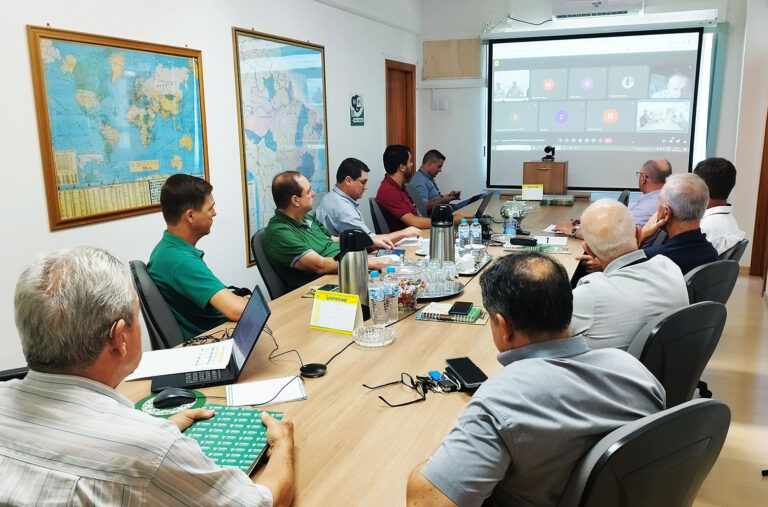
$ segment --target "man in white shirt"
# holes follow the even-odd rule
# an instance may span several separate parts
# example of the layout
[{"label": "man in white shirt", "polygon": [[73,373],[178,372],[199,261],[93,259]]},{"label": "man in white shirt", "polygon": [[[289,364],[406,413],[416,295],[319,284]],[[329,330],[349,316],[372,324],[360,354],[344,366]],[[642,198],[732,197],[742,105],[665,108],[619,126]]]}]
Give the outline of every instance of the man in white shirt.
[{"label": "man in white shirt", "polygon": [[736,170],[733,164],[726,159],[718,157],[712,157],[698,163],[693,172],[704,180],[709,190],[709,203],[700,224],[701,231],[705,234],[707,239],[715,248],[719,255],[735,245],[745,237],[745,232],[740,229],[732,213],[732,207],[727,201],[729,194],[735,185],[736,175]]},{"label": "man in white shirt", "polygon": [[615,347],[626,350],[635,334],[651,319],[669,310],[688,305],[688,293],[681,270],[674,262],[661,254],[650,259],[637,247],[642,237],[641,229],[636,225],[630,212],[623,204],[611,199],[602,199],[589,206],[582,215],[581,230],[585,238],[584,247],[588,254],[596,259],[602,268],[602,272],[595,272],[583,277],[573,291],[574,306],[570,329],[571,335],[583,335],[591,348]]},{"label": "man in white shirt", "polygon": [[263,507],[291,504],[294,492],[293,447],[293,425],[262,413],[261,418],[266,427],[271,456],[257,485],[238,467],[219,467],[203,454],[197,442],[180,434],[196,420],[215,416],[211,409],[186,410],[167,419],[157,418],[136,410],[131,402],[114,389],[137,367],[142,355],[139,303],[125,264],[104,250],[81,246],[37,258],[20,276],[14,298],[16,324],[30,371],[24,379],[0,383],[0,470],[0,505],[33,505],[42,502],[53,505],[252,505]]}]

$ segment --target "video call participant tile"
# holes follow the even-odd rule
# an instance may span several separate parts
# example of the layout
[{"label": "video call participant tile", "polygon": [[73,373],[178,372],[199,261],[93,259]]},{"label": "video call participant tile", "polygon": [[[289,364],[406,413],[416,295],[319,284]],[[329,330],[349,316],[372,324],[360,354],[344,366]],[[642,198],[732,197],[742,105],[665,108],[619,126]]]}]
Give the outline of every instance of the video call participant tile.
[{"label": "video call participant tile", "polygon": [[649,70],[649,66],[641,66],[624,66],[610,67],[608,73],[608,98],[648,98]]},{"label": "video call participant tile", "polygon": [[565,69],[532,69],[530,72],[530,98],[533,100],[565,100],[567,97],[567,79],[568,71]]},{"label": "video call participant tile", "polygon": [[690,128],[690,120],[691,100],[648,100],[637,102],[637,119],[636,128],[638,132],[674,132],[679,133],[688,132]]},{"label": "video call participant tile", "polygon": [[536,132],[538,129],[538,103],[534,102],[521,101],[511,102],[497,104],[493,116],[493,127],[494,131],[503,132]]},{"label": "video call participant tile", "polygon": [[570,68],[568,75],[568,99],[606,99],[608,69],[604,67],[595,67],[593,68]]},{"label": "video call participant tile", "polygon": [[586,114],[586,130],[589,132],[635,132],[636,102],[629,100],[625,101],[613,100],[606,100],[604,101],[591,101],[587,103]]},{"label": "video call participant tile", "polygon": [[574,101],[550,102],[548,101],[539,103],[539,131],[543,132],[547,131],[556,132],[583,132],[585,125],[585,101]]}]

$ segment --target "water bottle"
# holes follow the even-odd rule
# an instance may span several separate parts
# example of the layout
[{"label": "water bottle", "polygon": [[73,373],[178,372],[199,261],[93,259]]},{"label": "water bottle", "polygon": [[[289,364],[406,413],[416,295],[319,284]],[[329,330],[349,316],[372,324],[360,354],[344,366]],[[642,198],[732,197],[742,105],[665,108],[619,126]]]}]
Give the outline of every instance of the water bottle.
[{"label": "water bottle", "polygon": [[460,223],[458,227],[459,245],[459,254],[463,255],[466,253],[471,253],[470,234],[470,229],[466,219],[462,218]]},{"label": "water bottle", "polygon": [[395,267],[389,266],[387,269],[387,273],[384,279],[384,282],[388,289],[386,302],[387,306],[388,324],[396,322],[398,317],[399,280],[395,277]]},{"label": "water bottle", "polygon": [[504,224],[504,234],[508,237],[515,237],[517,232],[517,222],[515,218],[510,215],[506,217]]},{"label": "water bottle", "polygon": [[385,306],[386,300],[386,289],[383,285],[380,280],[378,271],[371,271],[370,280],[368,285],[371,320],[372,324],[383,326],[387,324],[387,314]]},{"label": "water bottle", "polygon": [[472,252],[476,262],[481,261],[483,256],[482,231],[482,227],[477,218],[473,218],[472,223],[470,226],[470,241]]}]

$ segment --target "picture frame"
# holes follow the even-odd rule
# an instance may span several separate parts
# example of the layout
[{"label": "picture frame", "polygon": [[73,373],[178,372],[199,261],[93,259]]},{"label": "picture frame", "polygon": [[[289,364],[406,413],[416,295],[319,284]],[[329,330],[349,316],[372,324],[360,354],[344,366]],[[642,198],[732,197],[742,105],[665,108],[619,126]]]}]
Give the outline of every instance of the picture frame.
[{"label": "picture frame", "polygon": [[274,176],[287,170],[296,170],[307,177],[315,193],[316,205],[329,189],[325,81],[324,46],[240,28],[233,27],[233,40],[242,176],[246,257],[248,267],[256,263],[251,247],[251,238],[258,230],[263,229],[274,214],[275,207],[271,192],[271,183]]},{"label": "picture frame", "polygon": [[197,50],[85,33],[28,25],[27,31],[46,197],[50,229],[55,230],[159,211],[160,188],[167,177],[181,172],[209,180],[201,52]]}]

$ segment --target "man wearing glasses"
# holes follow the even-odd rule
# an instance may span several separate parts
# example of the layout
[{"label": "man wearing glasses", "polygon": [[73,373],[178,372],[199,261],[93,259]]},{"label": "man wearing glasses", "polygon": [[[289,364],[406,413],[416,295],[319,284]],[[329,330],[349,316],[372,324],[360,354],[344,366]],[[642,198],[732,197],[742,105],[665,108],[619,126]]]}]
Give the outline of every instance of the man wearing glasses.
[{"label": "man wearing glasses", "polygon": [[572,294],[567,273],[558,262],[537,252],[527,252],[504,257],[493,264],[480,278],[483,304],[489,313],[491,332],[503,368],[479,387],[449,435],[429,460],[414,469],[407,482],[408,505],[479,505],[489,498],[492,505],[553,505],[557,503],[576,464],[604,435],[630,422],[665,409],[664,388],[641,363],[628,353],[612,348],[590,350],[582,336],[568,337],[572,310]]},{"label": "man wearing glasses", "polygon": [[367,187],[370,170],[366,164],[356,158],[346,158],[340,165],[336,174],[336,185],[324,197],[315,214],[318,220],[335,236],[339,236],[343,230],[352,229],[361,229],[373,239],[374,247],[392,249],[395,243],[406,237],[421,236],[421,230],[415,227],[407,227],[401,230],[387,234],[374,234],[365,223],[357,201],[361,199]]}]

